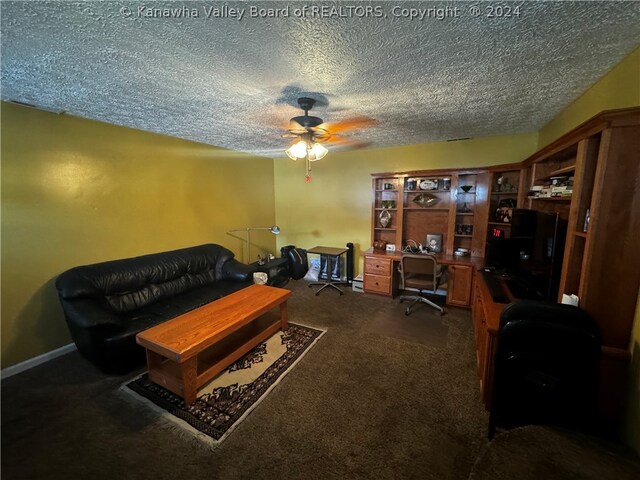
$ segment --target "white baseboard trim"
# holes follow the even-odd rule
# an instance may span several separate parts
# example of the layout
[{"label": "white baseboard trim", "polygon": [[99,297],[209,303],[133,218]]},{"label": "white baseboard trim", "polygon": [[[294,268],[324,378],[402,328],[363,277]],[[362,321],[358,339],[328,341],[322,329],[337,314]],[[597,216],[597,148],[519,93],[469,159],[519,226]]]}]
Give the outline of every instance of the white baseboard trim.
[{"label": "white baseboard trim", "polygon": [[0,372],[0,376],[3,380],[17,374],[32,368],[77,349],[75,343],[71,343],[61,347],[29,359],[1,370]]}]

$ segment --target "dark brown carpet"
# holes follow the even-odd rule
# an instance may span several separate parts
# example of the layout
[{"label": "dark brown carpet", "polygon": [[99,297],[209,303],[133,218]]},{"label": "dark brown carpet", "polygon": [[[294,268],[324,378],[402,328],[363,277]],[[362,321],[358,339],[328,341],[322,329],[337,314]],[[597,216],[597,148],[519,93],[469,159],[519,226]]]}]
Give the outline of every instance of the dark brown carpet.
[{"label": "dark brown carpet", "polygon": [[640,480],[640,461],[625,448],[597,438],[562,429],[539,426],[526,426],[507,431],[497,436],[494,441],[486,446],[473,469],[469,480],[538,480],[543,479],[566,480]]},{"label": "dark brown carpet", "polygon": [[[405,311],[410,302],[401,303],[394,301],[393,309],[385,309],[374,315],[366,325],[367,330],[374,333],[407,341],[420,343],[427,346],[446,348],[449,332],[448,315],[440,316],[431,306],[424,304],[418,304],[412,307],[412,312],[409,316],[405,316]],[[430,296],[429,298],[433,301],[449,310],[445,305],[445,297]],[[454,308],[454,312],[458,317],[460,312]],[[408,296],[416,293],[407,292]]]},{"label": "dark brown carpet", "polygon": [[[285,332],[279,331],[244,355],[199,389],[196,401],[190,405],[186,405],[182,397],[151,381],[146,373],[125,384],[121,390],[138,401],[138,407],[159,409],[164,418],[211,447],[218,446],[260,402],[296,364],[323,334],[322,330],[291,323]],[[264,319],[268,325],[279,321],[279,315],[262,315],[254,324]],[[217,342],[218,349],[222,342]],[[237,339],[233,345],[238,345]]]},{"label": "dark brown carpet", "polygon": [[[294,293],[290,302],[290,321],[328,329],[324,337],[214,452],[197,441],[172,434],[157,416],[132,407],[117,389],[128,377],[106,377],[74,352],[2,381],[2,479],[66,479],[70,478],[111,479],[311,479],[466,479],[486,442],[487,417],[480,402],[470,312],[451,308],[445,317],[426,307],[407,318],[392,300],[348,291],[342,296],[327,290],[316,297],[303,281],[289,284]],[[397,327],[396,322],[406,324],[423,320],[428,327]],[[429,342],[430,331],[438,338]]]}]

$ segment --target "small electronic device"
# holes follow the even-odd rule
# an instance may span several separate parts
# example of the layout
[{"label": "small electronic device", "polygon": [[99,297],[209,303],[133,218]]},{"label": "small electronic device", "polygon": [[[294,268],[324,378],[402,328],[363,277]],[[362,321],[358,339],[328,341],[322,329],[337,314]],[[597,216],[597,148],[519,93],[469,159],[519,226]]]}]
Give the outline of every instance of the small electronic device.
[{"label": "small electronic device", "polygon": [[395,244],[387,244],[386,247],[386,251],[390,252],[394,252],[396,251],[396,247]]},{"label": "small electronic device", "polygon": [[504,230],[500,228],[495,227],[491,229],[491,235],[493,238],[500,239],[504,239],[505,237],[505,232]]}]

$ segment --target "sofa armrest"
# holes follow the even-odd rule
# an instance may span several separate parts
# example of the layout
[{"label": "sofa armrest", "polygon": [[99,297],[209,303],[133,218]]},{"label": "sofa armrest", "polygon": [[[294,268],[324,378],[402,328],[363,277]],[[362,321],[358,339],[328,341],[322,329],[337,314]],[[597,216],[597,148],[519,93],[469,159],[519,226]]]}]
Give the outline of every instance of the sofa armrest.
[{"label": "sofa armrest", "polygon": [[100,306],[98,302],[92,299],[83,298],[70,300],[61,299],[62,304],[66,319],[69,324],[82,329],[97,329],[106,333],[110,331],[115,332],[122,330],[122,320],[116,315]]},{"label": "sofa armrest", "polygon": [[230,259],[224,263],[222,270],[222,280],[230,280],[243,282],[252,281],[253,277],[253,273],[257,271],[256,266],[243,264],[235,259]]}]

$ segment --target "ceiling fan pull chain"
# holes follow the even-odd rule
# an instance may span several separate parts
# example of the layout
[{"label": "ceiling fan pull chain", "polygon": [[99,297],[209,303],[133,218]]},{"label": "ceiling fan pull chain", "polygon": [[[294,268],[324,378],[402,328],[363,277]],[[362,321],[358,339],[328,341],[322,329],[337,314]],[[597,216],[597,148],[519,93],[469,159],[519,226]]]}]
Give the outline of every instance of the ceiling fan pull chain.
[{"label": "ceiling fan pull chain", "polygon": [[311,164],[309,158],[309,154],[308,151],[306,157],[305,155],[306,174],[305,179],[305,183],[310,183],[311,179],[310,170],[311,172]]}]

